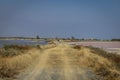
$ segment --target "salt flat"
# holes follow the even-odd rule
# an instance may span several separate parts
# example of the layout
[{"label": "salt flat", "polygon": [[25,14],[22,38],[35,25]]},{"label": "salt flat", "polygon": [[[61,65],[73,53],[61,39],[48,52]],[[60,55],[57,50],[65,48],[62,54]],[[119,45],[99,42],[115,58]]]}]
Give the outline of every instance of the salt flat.
[{"label": "salt flat", "polygon": [[120,42],[116,41],[112,42],[114,41],[109,42],[99,41],[84,41],[80,42],[70,42],[67,44],[73,44],[86,46],[90,46],[100,48],[106,50],[106,51],[120,54]]}]

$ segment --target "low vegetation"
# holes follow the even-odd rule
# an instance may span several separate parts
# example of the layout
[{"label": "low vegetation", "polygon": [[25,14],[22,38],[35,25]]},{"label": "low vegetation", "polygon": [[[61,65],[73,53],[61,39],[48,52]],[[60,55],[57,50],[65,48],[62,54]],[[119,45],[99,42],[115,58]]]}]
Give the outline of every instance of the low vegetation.
[{"label": "low vegetation", "polygon": [[[97,75],[101,76],[102,78],[103,76],[103,80],[119,80],[120,78],[120,65],[119,67],[120,61],[119,62],[120,55],[115,54],[111,53],[109,53],[101,49],[92,47],[87,47],[76,45],[78,46],[74,46],[74,48],[80,50],[81,53],[79,53],[76,55],[73,54],[72,56],[76,56],[77,59],[78,57],[77,61],[79,59],[78,63],[83,65],[84,67],[88,67],[93,69]],[[82,57],[80,56],[82,55]],[[81,57],[81,60],[80,58]]]},{"label": "low vegetation", "polygon": [[32,49],[32,46],[24,45],[25,46],[15,45],[4,45],[4,47],[0,49],[0,56],[3,57],[11,57],[23,54],[25,54],[26,51]]},{"label": "low vegetation", "polygon": [[35,49],[36,47],[25,45],[26,46],[12,45],[5,45],[4,47],[0,49],[0,78],[12,78],[10,77],[14,78],[15,74],[16,75],[23,70],[28,66],[29,66],[34,59],[39,55],[39,53],[35,53],[33,52],[37,50]]},{"label": "low vegetation", "polygon": [[114,64],[120,71],[120,55],[116,53],[110,53],[99,48],[91,47],[90,46],[87,48],[90,48],[91,52],[98,55],[108,59],[109,60],[114,63]]},{"label": "low vegetation", "polygon": [[[43,54],[43,50],[45,51],[47,48],[47,51],[52,51],[47,53],[58,53],[62,52],[61,56],[62,55],[65,54],[64,57],[65,55],[68,59],[71,66],[78,66],[80,69],[81,67],[91,69],[93,72],[94,70],[95,75],[99,76],[101,79],[102,80],[119,80],[120,78],[120,55],[115,54],[111,53],[108,53],[100,49],[91,47],[87,47],[76,45],[78,46],[73,45],[59,44],[49,44],[51,45],[47,45],[43,46],[39,45],[32,47],[34,46],[27,46],[9,45],[5,46],[1,49],[0,50],[0,78],[4,79],[5,78],[16,78],[14,77],[23,71],[29,66],[31,65],[33,61],[35,61],[40,54]],[[94,78],[93,80],[95,80]],[[99,78],[98,80],[100,80]]]}]

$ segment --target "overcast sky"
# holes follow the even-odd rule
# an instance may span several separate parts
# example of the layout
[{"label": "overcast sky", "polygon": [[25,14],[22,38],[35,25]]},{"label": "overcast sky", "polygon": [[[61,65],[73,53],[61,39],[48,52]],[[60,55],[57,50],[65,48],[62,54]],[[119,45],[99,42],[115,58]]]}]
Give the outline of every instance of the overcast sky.
[{"label": "overcast sky", "polygon": [[120,0],[0,0],[0,36],[19,36],[34,37],[37,35],[39,35],[41,37],[69,37],[74,36],[78,38],[98,38],[103,39],[120,38]]}]

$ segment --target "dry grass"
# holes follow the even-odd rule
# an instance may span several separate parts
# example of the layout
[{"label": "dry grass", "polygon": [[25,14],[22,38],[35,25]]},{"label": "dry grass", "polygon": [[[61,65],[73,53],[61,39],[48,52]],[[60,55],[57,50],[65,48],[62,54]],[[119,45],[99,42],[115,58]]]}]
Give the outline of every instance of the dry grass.
[{"label": "dry grass", "polygon": [[[95,52],[94,49],[88,48],[82,46],[78,47],[77,45],[77,48],[79,51],[74,51],[75,54],[73,54],[73,52],[69,55],[67,55],[72,57],[73,58],[74,56],[75,61],[73,62],[77,62],[73,64],[77,64],[84,67],[88,67],[93,69],[96,74],[101,76],[102,77],[106,80],[119,80],[120,78],[120,70],[119,70],[117,65],[115,65],[114,60],[115,59],[111,59],[111,60],[107,57],[105,57],[97,53],[98,51],[96,50]],[[110,55],[108,53],[105,55],[108,55],[112,57],[114,57],[112,56],[117,54]],[[75,48],[76,50],[76,47],[74,47]],[[94,50],[94,54],[93,52]]]},{"label": "dry grass", "polygon": [[33,46],[23,45],[19,46],[21,45],[6,45],[1,49],[0,50],[0,56],[5,57],[11,57],[23,54],[27,53],[25,52],[33,48]]},{"label": "dry grass", "polygon": [[[32,48],[22,48],[17,46],[17,48],[10,48],[4,49],[9,52],[10,55],[12,52],[12,51],[19,54],[20,55],[10,56],[0,56],[0,77],[4,78],[5,77],[13,77],[30,65],[34,60],[35,59],[38,57],[41,52],[40,50],[43,50],[49,53],[54,53],[52,54],[60,52],[65,55],[68,59],[69,60],[69,64],[73,67],[78,66],[76,67],[82,68],[80,67],[88,68],[94,71],[95,74],[98,75],[104,79],[102,80],[119,80],[120,78],[120,71],[117,66],[117,62],[116,65],[113,60],[112,62],[112,58],[111,59],[111,60],[107,57],[104,56],[97,53],[97,49],[96,52],[94,49],[85,47],[83,46],[72,46],[64,44],[60,44],[54,45],[56,44],[52,44],[48,45],[42,46],[37,46],[37,49],[36,47]],[[0,50],[1,51],[0,53],[1,55],[2,50]],[[50,54],[47,56],[52,55]],[[11,53],[10,51],[11,49]],[[24,51],[25,49],[25,53]],[[108,55],[110,54],[106,54]],[[112,56],[110,55],[112,57]]]},{"label": "dry grass", "polygon": [[83,46],[71,46],[63,44],[59,44],[61,45],[57,45],[57,47],[55,47],[52,51],[53,53],[58,52],[60,52],[61,49],[63,49],[63,52],[62,53],[66,54],[70,59],[71,66],[79,66],[79,68],[83,67],[84,68],[91,68],[95,73],[95,74],[100,76],[105,80],[119,80],[120,78],[120,71],[114,63],[106,57],[102,56],[99,55],[92,52],[91,49],[88,48]]},{"label": "dry grass", "polygon": [[32,46],[26,45],[4,45],[3,49],[4,48],[6,50],[11,48],[19,50],[28,50],[32,48]]},{"label": "dry grass", "polygon": [[[21,46],[15,45],[11,45],[9,46],[5,46],[4,48],[0,49],[0,77],[3,78],[8,78],[13,77],[23,70],[30,65],[33,60],[34,62],[34,60],[40,53],[39,51],[34,48],[30,46]],[[39,52],[36,52],[37,51]]]},{"label": "dry grass", "polygon": [[[115,57],[110,60],[109,57],[105,57],[102,55],[100,55],[96,52],[100,52],[96,50],[97,51],[93,52],[95,50],[82,46],[72,46],[64,44],[59,44],[61,45],[56,45],[58,46],[54,48],[51,53],[56,52],[60,52],[61,48],[63,50],[62,53],[66,54],[66,57],[67,55],[69,59],[70,57],[70,65],[74,67],[78,66],[80,67],[87,68],[91,68],[95,73],[95,74],[100,76],[105,80],[119,80],[120,78],[120,70],[118,68],[117,62],[115,65],[114,59],[115,61]],[[117,54],[112,54],[112,55],[106,54],[112,57],[116,55]]]},{"label": "dry grass", "polygon": [[89,47],[88,47],[91,51],[93,53],[106,58],[109,59],[113,64],[114,62],[114,64],[120,71],[120,55],[115,53],[109,53],[99,48]]},{"label": "dry grass", "polygon": [[[97,50],[95,55],[94,51],[93,53],[94,50],[83,46],[72,46],[64,44],[57,44],[59,45],[55,45],[57,46],[53,49],[48,50],[48,53],[60,53],[62,49],[62,53],[69,57],[70,58],[70,62],[71,66],[79,66],[79,68],[83,67],[84,68],[88,68],[92,69],[95,73],[97,75],[101,77],[105,80],[119,80],[120,78],[120,71],[117,67],[112,60],[112,58],[110,61],[108,57],[105,57],[101,55],[101,56],[97,54]],[[111,57],[114,55],[110,55]],[[109,55],[108,53],[107,55]],[[52,52],[49,52],[50,51]]]}]

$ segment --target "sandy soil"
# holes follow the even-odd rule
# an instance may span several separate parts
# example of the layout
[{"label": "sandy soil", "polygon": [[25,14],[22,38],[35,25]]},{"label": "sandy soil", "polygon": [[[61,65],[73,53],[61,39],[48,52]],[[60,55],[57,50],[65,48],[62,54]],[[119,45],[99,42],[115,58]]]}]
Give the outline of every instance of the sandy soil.
[{"label": "sandy soil", "polygon": [[64,49],[57,49],[57,52],[55,48],[51,49],[50,49],[43,51],[43,53],[39,55],[38,60],[37,58],[34,62],[33,60],[33,65],[30,66],[26,71],[22,73],[18,76],[18,80],[101,80],[103,79],[95,75],[93,71],[92,70],[87,68],[87,69],[77,65],[74,61],[78,61],[72,58],[73,57],[67,56],[70,54],[65,54],[64,51],[66,49],[62,48]]}]

